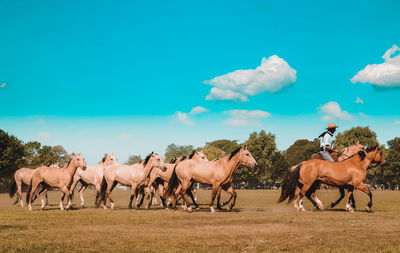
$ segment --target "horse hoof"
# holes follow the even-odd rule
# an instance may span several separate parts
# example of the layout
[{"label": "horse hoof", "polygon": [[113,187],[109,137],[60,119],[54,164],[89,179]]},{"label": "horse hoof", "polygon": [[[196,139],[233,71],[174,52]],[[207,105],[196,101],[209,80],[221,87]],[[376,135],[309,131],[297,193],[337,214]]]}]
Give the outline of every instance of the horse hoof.
[{"label": "horse hoof", "polygon": [[371,208],[367,206],[366,209],[367,212],[371,212]]},{"label": "horse hoof", "polygon": [[188,208],[187,209],[188,213],[192,213],[192,208],[190,207]]},{"label": "horse hoof", "polygon": [[336,205],[333,203],[331,203],[330,207],[331,205],[331,208],[334,208]]},{"label": "horse hoof", "polygon": [[200,207],[196,207],[196,210],[200,210]]},{"label": "horse hoof", "polygon": [[210,209],[212,213],[216,212],[214,208],[212,207],[210,207]]},{"label": "horse hoof", "polygon": [[182,209],[183,207],[184,211],[187,211],[188,210],[186,206],[184,205],[182,205]]},{"label": "horse hoof", "polygon": [[231,207],[230,206],[226,208],[228,209],[226,210],[231,211]]}]

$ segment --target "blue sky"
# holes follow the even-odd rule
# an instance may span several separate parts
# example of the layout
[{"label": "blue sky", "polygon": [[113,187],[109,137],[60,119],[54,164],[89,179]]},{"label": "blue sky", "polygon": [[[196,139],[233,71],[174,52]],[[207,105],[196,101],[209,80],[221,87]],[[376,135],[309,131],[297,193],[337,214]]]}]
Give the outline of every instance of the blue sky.
[{"label": "blue sky", "polygon": [[163,155],[168,144],[203,146],[204,142],[222,138],[244,141],[252,131],[266,130],[275,134],[279,149],[285,149],[299,138],[314,139],[331,121],[340,125],[340,132],[355,126],[371,126],[382,143],[400,135],[400,56],[396,45],[400,47],[400,3],[396,1],[339,1],[333,2],[307,1],[213,1],[198,3],[183,1],[57,1],[0,1],[0,128],[26,141],[36,140],[49,145],[61,144],[70,152],[82,152],[92,164],[97,162],[105,152],[115,152],[121,161],[125,161],[130,153],[145,155],[154,150]]}]

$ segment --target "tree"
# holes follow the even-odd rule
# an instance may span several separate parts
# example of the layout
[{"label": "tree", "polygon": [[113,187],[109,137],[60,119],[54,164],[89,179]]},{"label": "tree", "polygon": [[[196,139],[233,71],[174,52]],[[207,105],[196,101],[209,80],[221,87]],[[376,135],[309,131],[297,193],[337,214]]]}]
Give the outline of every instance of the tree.
[{"label": "tree", "polygon": [[140,155],[130,155],[128,159],[129,160],[124,163],[129,165],[138,163],[142,162],[142,159]]},{"label": "tree", "polygon": [[337,134],[335,144],[334,142],[335,149],[339,149],[340,150],[344,148],[352,145],[357,141],[358,141],[363,145],[374,146],[378,145],[377,136],[375,132],[369,129],[369,127],[364,127],[358,126]]},{"label": "tree", "polygon": [[271,180],[272,176],[271,172],[272,164],[272,158],[276,150],[275,136],[269,132],[268,134],[263,130],[259,133],[255,132],[251,133],[249,139],[245,143],[258,164],[255,168],[252,169],[244,166],[239,167],[235,174],[234,180],[236,183],[247,182],[251,186],[255,186],[266,181]]},{"label": "tree", "polygon": [[166,149],[165,158],[166,161],[170,161],[174,158],[176,157],[185,155],[186,156],[188,155],[194,150],[192,145],[184,146],[177,145],[173,143],[169,145],[168,145]]},{"label": "tree", "polygon": [[285,157],[289,166],[293,166],[303,161],[309,160],[310,159],[312,154],[319,152],[320,148],[320,144],[318,138],[313,141],[309,141],[305,139],[300,139],[298,140],[297,140],[287,149],[285,153]]},{"label": "tree", "polygon": [[199,148],[196,150],[202,151],[207,157],[209,161],[220,158],[226,155],[226,153],[220,149],[214,146],[207,146],[203,148]]},{"label": "tree", "polygon": [[217,148],[226,153],[227,154],[231,153],[235,150],[240,147],[240,143],[239,145],[236,140],[230,140],[222,139],[220,140],[216,140],[211,142],[207,142],[206,145],[206,147],[212,146]]},{"label": "tree", "polygon": [[0,179],[10,178],[16,170],[24,165],[24,158],[28,153],[22,141],[15,137],[0,129]]},{"label": "tree", "polygon": [[277,152],[274,152],[271,159],[272,161],[272,165],[270,175],[270,180],[273,182],[283,181],[284,178],[288,170],[289,166],[289,165],[285,157],[283,152],[279,151],[275,151]]}]

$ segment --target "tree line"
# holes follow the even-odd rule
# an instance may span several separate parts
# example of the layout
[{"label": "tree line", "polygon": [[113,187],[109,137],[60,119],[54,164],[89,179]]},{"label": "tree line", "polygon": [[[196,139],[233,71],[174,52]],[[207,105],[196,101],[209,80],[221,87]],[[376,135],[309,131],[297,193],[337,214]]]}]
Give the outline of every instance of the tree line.
[{"label": "tree line", "polygon": [[[290,167],[310,158],[313,153],[319,152],[320,146],[318,139],[310,140],[303,139],[297,140],[286,150],[282,151],[278,150],[276,146],[275,135],[263,131],[250,133],[248,140],[241,143],[237,140],[228,140],[224,139],[207,142],[201,147],[194,147],[190,145],[178,145],[173,143],[167,146],[164,160],[169,161],[176,157],[189,154],[194,150],[201,150],[211,160],[217,159],[229,154],[242,145],[247,145],[249,150],[259,164],[253,169],[242,166],[237,169],[234,176],[234,184],[243,185],[247,188],[256,188],[274,185],[282,181]],[[39,166],[57,163],[61,166],[68,160],[69,155],[61,145],[55,146],[47,146],[35,141],[26,143],[0,129],[0,189],[5,190],[11,177],[16,170],[22,167],[35,168]],[[387,161],[384,165],[368,168],[368,182],[376,184],[384,184],[386,188],[393,188],[400,183],[400,137],[387,141],[387,146],[381,145],[384,157]],[[335,140],[335,148],[339,150],[353,144],[358,140],[361,144],[372,146],[378,145],[376,133],[368,127],[362,127],[358,126],[337,134]],[[130,164],[139,162],[143,159],[138,155],[131,155],[125,163]]]}]

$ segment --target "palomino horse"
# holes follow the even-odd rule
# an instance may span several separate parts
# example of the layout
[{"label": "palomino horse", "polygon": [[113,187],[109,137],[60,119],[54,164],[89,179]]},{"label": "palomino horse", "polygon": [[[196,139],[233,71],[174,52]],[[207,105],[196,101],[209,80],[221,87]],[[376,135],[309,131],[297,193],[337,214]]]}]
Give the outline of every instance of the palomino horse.
[{"label": "palomino horse", "polygon": [[103,208],[106,209],[106,201],[108,197],[111,203],[111,208],[114,209],[114,201],[111,199],[110,194],[116,185],[119,183],[123,185],[131,187],[130,200],[128,207],[131,209],[132,207],[132,201],[136,194],[137,189],[139,185],[143,183],[150,173],[153,168],[160,168],[165,170],[165,165],[163,160],[158,154],[150,153],[143,162],[131,165],[119,164],[114,164],[109,166],[104,169],[104,175],[101,190],[101,198],[103,201]]},{"label": "palomino horse", "polygon": [[[13,179],[12,177],[10,187],[9,194],[11,199],[15,194],[17,194],[17,198],[15,202],[13,203],[14,205],[20,201],[20,204],[22,208],[24,206],[22,198],[22,185],[24,184],[28,186],[29,186],[32,176],[35,170],[35,169],[26,168],[22,168],[17,170],[14,174]],[[47,196],[47,190],[46,190],[43,195],[45,198],[46,205],[48,204],[47,201],[48,201]],[[49,167],[59,168],[58,164],[53,164]],[[36,194],[34,198],[32,201],[36,198]]]},{"label": "palomino horse", "polygon": [[[350,158],[340,162],[332,162],[314,159],[303,162],[297,166],[294,170],[290,170],[284,181],[282,188],[281,195],[278,202],[281,202],[288,198],[288,203],[294,200],[294,204],[297,210],[305,211],[305,210],[302,204],[302,199],[305,195],[317,209],[322,209],[322,203],[314,194],[314,196],[306,194],[309,190],[314,191],[317,189],[312,189],[314,186],[316,181],[319,180],[328,185],[341,186],[350,185],[359,190],[365,193],[369,196],[369,201],[367,207],[367,211],[370,211],[372,206],[372,194],[369,188],[364,184],[367,174],[367,168],[373,163],[383,164],[385,160],[382,155],[378,145],[376,148],[369,148],[366,150],[359,151],[357,154]],[[350,204],[350,198],[353,192],[349,190],[349,198],[345,208],[350,212],[354,212],[354,211]],[[298,205],[297,200],[298,195],[300,199]]]},{"label": "palomino horse", "polygon": [[[38,188],[39,184],[42,184],[43,188],[39,194],[42,194],[44,190],[46,190],[51,187],[59,188],[63,192],[60,203],[60,209],[63,210],[63,201],[66,194],[68,199],[68,203],[66,207],[68,210],[71,205],[71,194],[70,187],[73,181],[73,177],[78,167],[84,169],[86,168],[86,164],[82,155],[73,153],[70,161],[66,165],[61,168],[55,168],[43,166],[36,169],[32,176],[32,177],[27,194],[27,202],[30,212],[32,209],[31,202],[32,204],[32,198]],[[41,208],[44,209],[45,204],[42,198],[42,204]]]},{"label": "palomino horse", "polygon": [[[179,157],[172,160],[171,163],[166,163],[166,172],[159,169],[153,169],[150,174],[149,181],[147,185],[149,186],[150,196],[151,200],[154,196],[154,182],[159,179],[161,181],[158,185],[158,190],[160,198],[162,202],[163,207],[165,208],[169,205],[165,201],[167,200],[163,197],[165,189],[169,188],[168,187],[168,183],[173,173],[174,168],[177,164],[185,159],[185,157]],[[208,161],[208,159],[203,152],[194,150],[188,157],[189,160],[198,161]],[[192,191],[189,190],[188,193],[197,207],[196,199],[193,195]],[[149,208],[152,202],[150,200],[148,207]]]},{"label": "palomino horse", "polygon": [[103,174],[104,168],[115,163],[117,159],[114,154],[110,154],[106,153],[103,158],[97,165],[93,166],[88,166],[85,170],[78,168],[74,176],[73,182],[71,186],[71,191],[73,191],[77,183],[80,182],[82,186],[79,191],[81,202],[81,207],[84,207],[84,200],[83,193],[86,188],[90,185],[95,186],[97,192],[95,202],[95,206],[96,204],[98,208],[98,200],[100,196],[102,179],[103,179]]},{"label": "palomino horse", "polygon": [[203,184],[212,185],[211,201],[209,206],[212,213],[216,211],[213,206],[215,198],[220,192],[222,185],[227,182],[235,171],[240,165],[244,165],[253,168],[258,164],[245,146],[236,150],[229,155],[214,161],[200,161],[186,160],[177,164],[174,170],[169,183],[167,192],[171,193],[173,188],[177,187],[174,194],[173,208],[176,208],[176,203],[178,195],[180,194],[184,202],[184,208],[190,212],[191,212],[191,208],[186,196],[187,191],[195,181]]}]

